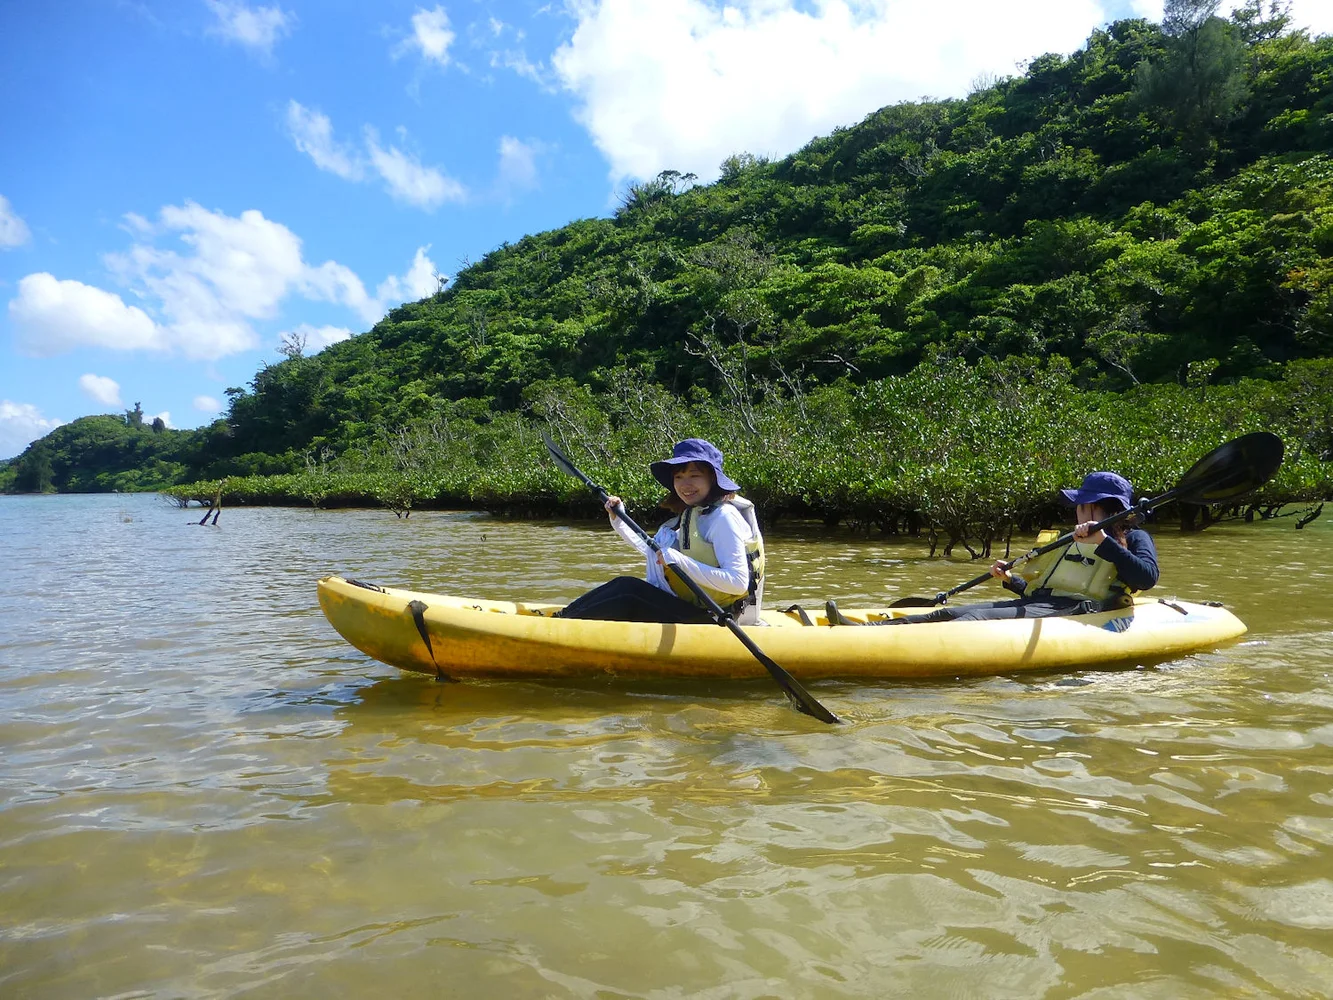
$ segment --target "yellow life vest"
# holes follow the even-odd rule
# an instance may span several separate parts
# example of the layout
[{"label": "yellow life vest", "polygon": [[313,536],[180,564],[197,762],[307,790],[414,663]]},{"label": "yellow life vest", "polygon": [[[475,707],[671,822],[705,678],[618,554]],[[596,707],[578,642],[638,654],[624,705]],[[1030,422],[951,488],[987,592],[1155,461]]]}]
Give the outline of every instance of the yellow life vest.
[{"label": "yellow life vest", "polygon": [[[1032,596],[1038,589],[1054,596],[1087,598],[1105,603],[1114,599],[1116,604],[1135,593],[1120,580],[1116,565],[1094,554],[1097,546],[1084,542],[1073,541],[1067,546],[1042,554],[1019,568],[1017,575],[1027,581],[1026,596]],[[1037,539],[1037,547],[1048,544],[1059,536],[1059,531],[1050,530],[1040,533]]]},{"label": "yellow life vest", "polygon": [[[737,509],[751,529],[751,536],[745,545],[749,574],[747,593],[741,596],[714,590],[704,585],[700,588],[725,610],[736,614],[747,605],[753,603],[763,577],[766,559],[763,540],[757,524],[753,503],[742,497],[737,496],[728,502]],[[674,524],[677,535],[676,548],[702,564],[717,567],[719,563],[713,546],[704,539],[700,523],[722,505],[718,504],[705,507],[687,507]],[[665,574],[674,594],[697,605],[698,600],[676,571]]]}]

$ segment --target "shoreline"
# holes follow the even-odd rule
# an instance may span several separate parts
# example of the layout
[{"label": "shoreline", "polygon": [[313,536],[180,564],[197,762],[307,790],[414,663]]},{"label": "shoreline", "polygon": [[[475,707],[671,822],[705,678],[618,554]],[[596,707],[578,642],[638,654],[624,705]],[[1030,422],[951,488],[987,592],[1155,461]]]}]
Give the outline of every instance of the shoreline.
[{"label": "shoreline", "polygon": [[[988,557],[992,551],[1012,551],[1012,539],[1035,536],[1042,529],[1068,527],[1069,511],[1052,500],[1046,507],[1050,516],[1022,523],[1013,519],[985,533],[963,533],[949,538],[940,528],[922,524],[914,530],[888,530],[874,520],[847,515],[835,517],[783,507],[760,518],[765,531],[781,533],[790,530],[821,531],[827,535],[861,541],[914,542],[928,547],[928,557],[968,553],[971,560]],[[348,493],[329,494],[312,504],[307,497],[275,491],[261,496],[223,490],[219,508],[196,483],[168,490],[3,494],[10,497],[104,496],[108,497],[155,496],[181,511],[219,513],[225,507],[387,512],[391,509],[373,497]],[[574,499],[537,505],[507,504],[455,497],[424,499],[405,512],[393,512],[405,520],[413,513],[444,513],[475,514],[506,522],[557,522],[570,527],[595,529],[605,520],[581,490]],[[1146,524],[1149,530],[1194,533],[1220,523],[1291,520],[1294,526],[1303,527],[1320,516],[1321,499],[1298,499],[1280,503],[1254,502],[1208,511],[1189,505],[1168,504],[1157,510]],[[657,506],[631,507],[631,515],[646,522],[667,513]]]}]

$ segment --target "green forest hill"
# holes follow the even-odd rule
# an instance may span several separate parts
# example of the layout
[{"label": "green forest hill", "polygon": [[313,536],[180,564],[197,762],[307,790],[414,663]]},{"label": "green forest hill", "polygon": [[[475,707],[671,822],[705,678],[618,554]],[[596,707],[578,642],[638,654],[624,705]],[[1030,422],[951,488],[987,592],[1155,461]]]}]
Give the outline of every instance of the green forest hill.
[{"label": "green forest hill", "polygon": [[563,509],[581,495],[544,460],[538,432],[549,428],[586,467],[641,506],[657,500],[644,466],[679,436],[709,435],[728,452],[728,469],[767,510],[978,539],[1049,515],[1051,492],[1093,467],[1119,468],[1145,490],[1168,487],[1207,448],[1248,429],[1276,429],[1288,443],[1288,464],[1263,499],[1271,507],[1333,495],[1333,39],[1289,31],[1282,4],[1252,1],[1225,20],[1210,0],[1169,0],[1163,25],[1129,19],[1095,32],[1073,56],[1041,55],[1021,75],[978,88],[965,99],[891,105],[774,163],[742,152],[728,159],[713,185],[670,170],[628,189],[613,217],[586,219],[494,249],[434,296],[396,308],[369,331],[308,357],[299,342],[229,395],[227,416],[198,431],[153,430],[132,414],[83,418],[56,429],[0,471],[0,490],[168,489],[176,496],[275,502],[379,503],[402,514],[414,506],[452,504],[534,512]]}]

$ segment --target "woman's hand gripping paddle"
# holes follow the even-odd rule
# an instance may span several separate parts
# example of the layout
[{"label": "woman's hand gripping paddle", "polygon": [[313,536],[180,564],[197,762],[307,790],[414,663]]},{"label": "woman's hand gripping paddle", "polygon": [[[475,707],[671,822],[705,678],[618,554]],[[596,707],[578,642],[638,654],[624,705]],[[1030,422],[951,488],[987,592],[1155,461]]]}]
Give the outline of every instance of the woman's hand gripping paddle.
[{"label": "woman's hand gripping paddle", "polygon": [[[690,590],[718,624],[727,627],[768,671],[782,688],[790,701],[798,710],[823,722],[833,724],[842,721],[818,701],[789,673],[760,650],[729,613],[725,611],[686,574],[667,564],[666,569],[676,575]],[[545,444],[556,464],[565,472],[581,481],[605,504],[609,496],[608,492],[585,475],[563,454],[549,437],[544,435]],[[629,517],[622,506],[617,511],[617,516],[655,552],[661,552],[657,542]]]},{"label": "woman's hand gripping paddle", "polygon": [[[1254,492],[1271,479],[1282,463],[1285,446],[1280,438],[1269,432],[1255,432],[1225,443],[1196,462],[1185,474],[1174,488],[1159,496],[1146,499],[1095,524],[1089,533],[1105,529],[1134,514],[1142,514],[1173,500],[1202,505],[1234,502]],[[893,601],[889,607],[932,607],[945,604],[949,598],[993,578],[989,571],[937,595],[932,599],[909,597]],[[1072,531],[1047,544],[1033,549],[1002,565],[1006,571],[1049,551],[1066,546],[1075,539]]]}]

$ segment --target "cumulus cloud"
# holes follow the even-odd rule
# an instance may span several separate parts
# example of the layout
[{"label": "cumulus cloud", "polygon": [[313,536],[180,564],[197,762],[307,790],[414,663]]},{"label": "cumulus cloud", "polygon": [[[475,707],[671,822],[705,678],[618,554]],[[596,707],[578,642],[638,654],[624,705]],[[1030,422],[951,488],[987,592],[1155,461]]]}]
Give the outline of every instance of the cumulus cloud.
[{"label": "cumulus cloud", "polygon": [[124,253],[107,255],[106,261],[112,272],[144,298],[157,303],[164,349],[177,349],[189,357],[213,359],[256,347],[259,342],[250,321],[274,316],[287,293],[301,288],[307,269],[301,253],[301,241],[289,229],[251,209],[234,218],[189,202],[182,206],[167,206],[161,210],[159,227],[164,233],[175,234],[191,251],[182,253],[147,243],[136,244]]},{"label": "cumulus cloud", "polygon": [[251,7],[240,0],[209,0],[209,5],[217,19],[208,31],[229,41],[235,42],[266,56],[270,54],[278,39],[290,33],[295,23],[295,15],[276,6],[269,7],[263,6]]},{"label": "cumulus cloud", "polygon": [[438,5],[430,10],[418,9],[411,18],[412,34],[395,50],[395,55],[415,50],[425,59],[436,63],[442,67],[448,66],[451,61],[449,50],[456,37],[450,26],[449,18],[445,10]]},{"label": "cumulus cloud", "polygon": [[29,228],[23,219],[14,212],[6,196],[0,195],[0,249],[9,249],[21,246],[29,240],[31,234]]},{"label": "cumulus cloud", "polygon": [[308,268],[301,281],[308,297],[339,303],[353,310],[367,323],[373,323],[383,315],[382,305],[368,294],[360,278],[349,268],[331,260],[317,267]]},{"label": "cumulus cloud", "polygon": [[364,174],[364,167],[359,157],[347,147],[334,139],[331,121],[326,115],[306,108],[294,99],[288,105],[286,120],[288,130],[298,150],[309,155],[318,168],[348,180],[360,181]]},{"label": "cumulus cloud", "polygon": [[95,401],[110,407],[120,407],[122,403],[119,384],[111,378],[90,373],[82,375],[79,379],[79,386],[85,394]]},{"label": "cumulus cloud", "polygon": [[24,353],[36,356],[51,356],[84,345],[121,350],[141,349],[160,350],[166,346],[162,332],[152,318],[136,306],[126,305],[119,295],[73,280],[59,280],[48,272],[27,275],[18,282],[18,296],[9,302],[8,310],[16,332],[16,346]]},{"label": "cumulus cloud", "polygon": [[461,201],[467,196],[463,186],[434,167],[423,166],[416,158],[392,146],[381,148],[375,129],[367,127],[365,131],[366,143],[371,163],[384,181],[391,196],[396,199],[430,211],[447,201]]},{"label": "cumulus cloud", "polygon": [[731,0],[679,0],[670,4],[636,4],[602,0],[581,0],[572,7],[578,22],[570,38],[551,57],[559,83],[576,97],[576,116],[609,161],[612,178],[651,176],[668,168],[715,177],[719,163],[733,153],[784,154],[836,126],[853,123],[886,104],[923,97],[962,95],[980,74],[1010,75],[1018,62],[1048,51],[1072,52],[1107,15],[1108,0],[1028,0],[1020,6],[984,0],[938,0],[928,5],[892,0]]},{"label": "cumulus cloud", "polygon": [[299,346],[304,353],[313,354],[333,344],[350,338],[353,334],[350,329],[328,325],[318,327],[308,324],[300,324],[292,330],[281,333],[278,341],[284,346]]},{"label": "cumulus cloud", "polygon": [[369,125],[364,128],[365,156],[336,140],[330,118],[291,99],[286,116],[286,128],[298,150],[310,156],[317,167],[348,180],[361,181],[368,175],[367,166],[383,180],[387,193],[398,200],[431,212],[445,202],[465,200],[467,193],[463,185],[435,167],[422,164],[418,158],[393,146],[382,147],[377,131]]},{"label": "cumulus cloud", "polygon": [[[233,217],[191,203],[163,208],[156,224],[125,252],[106,256],[108,268],[146,308],[128,304],[117,294],[73,280],[60,280],[45,272],[21,278],[17,294],[8,307],[20,350],[44,357],[82,346],[175,353],[191,358],[212,360],[259,346],[254,322],[276,318],[284,301],[292,295],[343,305],[369,325],[383,316],[386,307],[384,293],[372,297],[354,271],[332,260],[315,266],[304,260],[301,241],[290,229],[252,209]],[[389,292],[424,287],[421,268],[435,269],[421,249],[404,278],[390,277],[379,287]],[[174,236],[185,249],[163,249],[154,239]]]},{"label": "cumulus cloud", "polygon": [[35,404],[16,402],[5,399],[0,401],[0,458],[14,457],[20,453],[32,442],[65,422],[61,420],[45,418]]},{"label": "cumulus cloud", "polygon": [[161,419],[166,428],[173,428],[170,412],[164,410],[157,414],[144,414],[144,423],[151,425],[157,419]]},{"label": "cumulus cloud", "polygon": [[[436,277],[439,273],[433,261],[427,255],[430,246],[417,248],[412,264],[406,274],[401,277],[395,276],[388,277],[377,287],[377,297],[386,309],[408,301],[416,301],[434,294],[439,290],[440,284]],[[438,275],[445,281],[449,280],[446,275]]]},{"label": "cumulus cloud", "polygon": [[198,395],[193,398],[192,405],[198,411],[208,414],[215,414],[221,412],[223,407],[220,401],[213,397],[206,395]]}]

